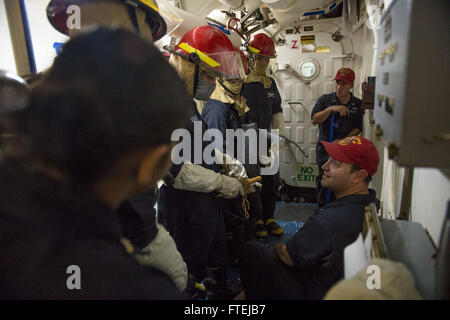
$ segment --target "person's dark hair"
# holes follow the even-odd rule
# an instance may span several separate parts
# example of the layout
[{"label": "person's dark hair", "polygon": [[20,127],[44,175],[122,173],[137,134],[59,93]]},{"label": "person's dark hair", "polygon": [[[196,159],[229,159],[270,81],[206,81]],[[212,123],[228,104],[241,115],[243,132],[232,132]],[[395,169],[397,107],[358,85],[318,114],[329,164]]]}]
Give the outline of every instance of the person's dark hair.
[{"label": "person's dark hair", "polygon": [[31,155],[61,170],[72,179],[80,183],[91,183],[104,176],[119,159],[132,152],[143,150],[163,144],[169,144],[172,131],[186,123],[190,110],[186,106],[191,103],[190,98],[185,92],[184,84],[156,47],[132,32],[121,29],[100,28],[94,31],[80,35],[70,40],[63,48],[43,82],[33,90],[30,107],[26,110],[23,130],[30,141]]},{"label": "person's dark hair", "polygon": [[[351,163],[351,173],[361,170],[361,168],[357,165],[355,163]],[[372,181],[372,176],[370,176],[368,175],[364,181],[367,185],[368,184]]]},{"label": "person's dark hair", "polygon": [[20,77],[4,70],[0,70],[0,117],[8,113],[23,109],[28,105],[29,99],[30,89],[26,82]]},{"label": "person's dark hair", "polygon": [[0,137],[1,159],[3,161],[15,159],[15,153],[12,153],[18,148],[11,149],[11,147],[20,144],[15,134],[17,123],[17,114],[19,113],[28,106],[30,97],[30,88],[22,78],[5,70],[0,70]]}]

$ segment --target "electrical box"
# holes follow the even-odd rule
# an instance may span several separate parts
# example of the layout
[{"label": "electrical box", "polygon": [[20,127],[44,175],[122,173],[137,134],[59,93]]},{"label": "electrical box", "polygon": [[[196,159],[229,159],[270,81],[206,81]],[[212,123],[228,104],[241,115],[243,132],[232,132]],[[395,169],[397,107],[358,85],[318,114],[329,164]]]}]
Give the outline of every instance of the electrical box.
[{"label": "electrical box", "polygon": [[378,36],[378,48],[374,116],[376,124],[376,135],[387,146],[389,158],[396,161],[402,166],[450,167],[450,95],[449,76],[450,72],[449,59],[450,46],[448,13],[450,8],[450,1],[446,0],[427,1],[413,0],[394,0],[382,16]]},{"label": "electrical box", "polygon": [[363,82],[362,87],[362,108],[365,109],[373,110],[374,106],[375,88],[375,77],[368,77],[368,81]]}]

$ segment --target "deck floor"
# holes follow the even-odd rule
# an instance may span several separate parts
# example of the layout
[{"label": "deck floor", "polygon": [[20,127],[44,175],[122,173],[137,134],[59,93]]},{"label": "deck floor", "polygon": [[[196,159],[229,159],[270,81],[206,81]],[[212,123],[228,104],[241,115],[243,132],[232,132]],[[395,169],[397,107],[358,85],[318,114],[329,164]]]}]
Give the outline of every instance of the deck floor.
[{"label": "deck floor", "polygon": [[[270,235],[263,239],[254,238],[255,241],[258,241],[271,248],[272,248],[278,243],[284,243],[289,239],[302,227],[304,222],[311,216],[313,215],[317,207],[316,203],[295,203],[277,202],[274,216],[277,223],[283,228],[284,232],[282,236],[278,237]],[[229,283],[236,285],[240,283],[239,271],[238,267],[234,265],[229,265],[228,274]]]}]

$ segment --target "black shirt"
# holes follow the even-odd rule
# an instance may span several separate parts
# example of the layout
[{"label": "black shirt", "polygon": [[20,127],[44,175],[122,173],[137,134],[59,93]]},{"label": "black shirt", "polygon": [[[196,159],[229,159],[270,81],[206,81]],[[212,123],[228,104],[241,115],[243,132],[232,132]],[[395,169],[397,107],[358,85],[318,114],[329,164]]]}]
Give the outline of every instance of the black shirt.
[{"label": "black shirt", "polygon": [[238,147],[237,138],[234,138],[234,148],[232,148],[227,138],[227,129],[232,129],[236,130],[241,128],[241,119],[239,116],[238,112],[231,103],[226,103],[213,99],[209,99],[206,104],[202,112],[202,116],[206,123],[208,129],[218,129],[221,133],[223,138],[222,145],[215,141],[214,136],[212,139],[215,147],[223,152],[233,156],[233,157],[237,158],[237,149]]},{"label": "black shirt", "polygon": [[287,249],[295,267],[299,270],[299,275],[304,286],[309,299],[322,299],[326,292],[338,281],[344,277],[344,265],[343,252],[346,246],[354,242],[362,231],[365,208],[369,203],[375,202],[379,208],[379,203],[374,190],[369,190],[369,195],[349,195],[335,200],[328,205],[320,209],[310,218],[305,223],[293,237],[286,242]]},{"label": "black shirt", "polygon": [[283,112],[281,106],[281,98],[274,80],[271,78],[272,83],[269,88],[265,88],[263,84],[259,82],[244,83],[242,88],[241,95],[246,98],[249,109],[249,112],[244,115],[244,123],[249,123],[256,122],[259,129],[270,129],[272,118],[275,113]]},{"label": "black shirt", "polygon": [[[362,101],[354,96],[350,93],[350,100],[345,104],[341,103],[335,92],[334,93],[323,95],[318,99],[311,113],[311,119],[315,114],[324,110],[330,106],[337,105],[345,105],[350,111],[347,116],[341,116],[336,112],[332,113],[325,121],[319,124],[319,140],[330,141],[330,136],[331,118],[334,116],[333,140],[345,138],[351,130],[356,128],[362,131],[363,121],[363,116]],[[317,157],[317,161],[319,164],[323,157],[328,158],[327,154],[323,146],[318,143],[316,149]]]},{"label": "black shirt", "polygon": [[[149,266],[141,266],[125,249],[121,242],[121,232],[117,214],[82,189],[56,182],[43,175],[28,173],[23,170],[0,167],[0,244],[0,298],[5,299],[177,299],[184,298],[167,275]],[[81,289],[68,289],[67,283],[70,277],[76,275],[73,271],[68,273],[68,268],[73,265],[79,267]]]}]

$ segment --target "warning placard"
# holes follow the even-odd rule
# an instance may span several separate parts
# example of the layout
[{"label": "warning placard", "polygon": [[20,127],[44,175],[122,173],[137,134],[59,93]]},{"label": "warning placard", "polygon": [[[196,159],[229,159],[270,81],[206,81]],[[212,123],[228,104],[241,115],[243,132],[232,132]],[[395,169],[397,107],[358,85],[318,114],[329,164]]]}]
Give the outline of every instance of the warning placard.
[{"label": "warning placard", "polygon": [[299,184],[304,187],[310,187],[315,188],[316,184],[315,180],[317,175],[318,175],[318,166],[316,165],[307,165],[297,164],[297,168],[296,177],[297,184]]},{"label": "warning placard", "polygon": [[317,46],[316,48],[316,52],[319,53],[326,53],[330,52],[330,48],[327,46]]},{"label": "warning placard", "polygon": [[301,36],[301,42],[302,46],[304,44],[315,44],[315,35],[304,35],[306,36]]}]

